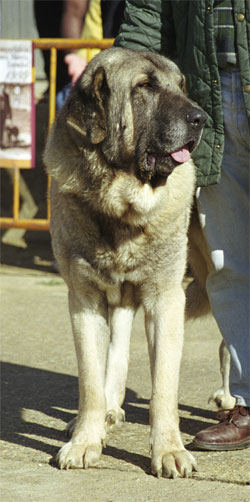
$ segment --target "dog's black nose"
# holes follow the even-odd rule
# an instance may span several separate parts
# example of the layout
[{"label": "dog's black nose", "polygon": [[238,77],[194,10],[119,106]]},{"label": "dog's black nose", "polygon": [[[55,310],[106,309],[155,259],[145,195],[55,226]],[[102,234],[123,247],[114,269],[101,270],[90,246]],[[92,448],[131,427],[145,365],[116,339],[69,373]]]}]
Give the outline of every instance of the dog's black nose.
[{"label": "dog's black nose", "polygon": [[192,108],[187,114],[186,116],[187,122],[191,124],[196,127],[203,127],[205,123],[206,119],[206,114],[200,109],[196,108]]}]

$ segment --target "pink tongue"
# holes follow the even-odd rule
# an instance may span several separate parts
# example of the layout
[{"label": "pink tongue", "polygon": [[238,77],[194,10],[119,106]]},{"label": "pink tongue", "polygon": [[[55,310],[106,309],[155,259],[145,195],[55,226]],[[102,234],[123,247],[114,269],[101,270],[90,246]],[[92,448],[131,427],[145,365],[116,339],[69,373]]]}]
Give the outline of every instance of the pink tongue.
[{"label": "pink tongue", "polygon": [[180,163],[183,163],[188,161],[189,159],[190,161],[190,153],[188,149],[184,147],[181,149],[171,153],[172,158],[176,161]]}]

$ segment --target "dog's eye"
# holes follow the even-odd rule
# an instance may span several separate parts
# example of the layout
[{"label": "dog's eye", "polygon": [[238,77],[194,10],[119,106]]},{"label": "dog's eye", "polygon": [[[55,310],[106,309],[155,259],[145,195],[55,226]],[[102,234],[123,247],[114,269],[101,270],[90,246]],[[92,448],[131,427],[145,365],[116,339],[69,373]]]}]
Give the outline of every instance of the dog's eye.
[{"label": "dog's eye", "polygon": [[153,86],[151,82],[149,81],[142,81],[144,82],[139,82],[136,87],[139,88],[146,88],[152,90],[153,90]]}]

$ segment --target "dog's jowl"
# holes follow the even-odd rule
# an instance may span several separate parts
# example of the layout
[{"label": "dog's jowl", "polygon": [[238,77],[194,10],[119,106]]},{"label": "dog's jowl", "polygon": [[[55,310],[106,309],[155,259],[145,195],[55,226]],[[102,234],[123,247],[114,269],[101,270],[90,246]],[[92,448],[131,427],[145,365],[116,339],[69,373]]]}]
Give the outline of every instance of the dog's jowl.
[{"label": "dog's jowl", "polygon": [[49,135],[44,157],[47,169],[52,178],[51,199],[51,232],[54,253],[61,273],[69,288],[69,307],[78,362],[79,380],[79,409],[77,418],[69,425],[70,441],[61,448],[57,457],[59,468],[85,468],[95,465],[99,460],[107,429],[124,420],[124,412],[121,407],[124,399],[128,366],[130,332],[135,313],[139,305],[143,304],[152,375],[152,396],[150,404],[150,441],[152,452],[152,472],[158,476],[172,477],[190,475],[196,464],[191,454],[184,449],[179,430],[177,405],[178,379],[182,349],[185,299],[182,284],[186,263],[187,232],[195,181],[194,165],[189,156],[200,140],[205,120],[205,113],[188,99],[184,92],[184,78],[174,63],[161,56],[148,52],[117,49],[106,50],[94,58],[73,88],[63,108],[59,113]]}]

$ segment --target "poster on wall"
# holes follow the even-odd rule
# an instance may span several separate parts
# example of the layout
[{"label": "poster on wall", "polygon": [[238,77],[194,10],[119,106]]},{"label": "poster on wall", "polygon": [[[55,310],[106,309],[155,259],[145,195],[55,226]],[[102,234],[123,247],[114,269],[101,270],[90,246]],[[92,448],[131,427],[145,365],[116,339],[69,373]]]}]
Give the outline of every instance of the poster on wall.
[{"label": "poster on wall", "polygon": [[20,40],[0,40],[0,167],[18,167],[29,168],[35,166],[35,116],[34,93],[34,53],[32,41]]}]

